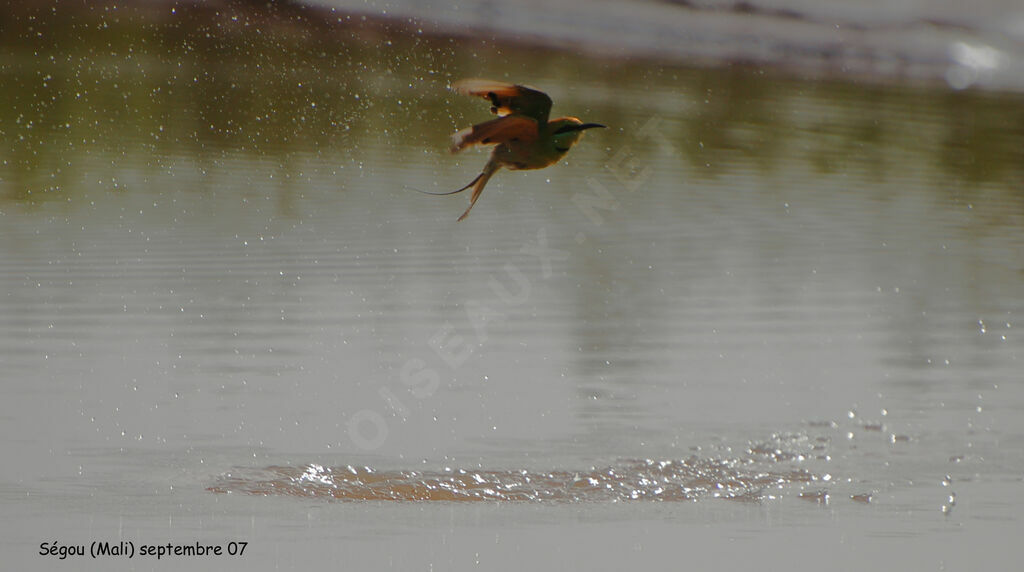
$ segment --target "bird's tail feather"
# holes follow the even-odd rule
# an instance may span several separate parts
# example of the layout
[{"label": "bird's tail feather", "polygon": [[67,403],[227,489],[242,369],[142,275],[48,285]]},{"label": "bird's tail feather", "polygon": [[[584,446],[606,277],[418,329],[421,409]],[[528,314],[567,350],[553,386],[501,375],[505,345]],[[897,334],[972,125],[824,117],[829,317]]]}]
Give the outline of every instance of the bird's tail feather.
[{"label": "bird's tail feather", "polygon": [[493,174],[500,168],[500,164],[496,160],[492,158],[487,164],[482,172],[475,180],[469,184],[473,186],[473,192],[471,196],[469,205],[462,215],[458,219],[458,223],[467,218],[485,186]]},{"label": "bird's tail feather", "polygon": [[460,193],[466,190],[475,184],[483,175],[482,173],[464,186],[458,189],[452,191],[438,192],[426,191],[407,185],[405,186],[412,190],[425,194],[436,196],[445,196]]}]

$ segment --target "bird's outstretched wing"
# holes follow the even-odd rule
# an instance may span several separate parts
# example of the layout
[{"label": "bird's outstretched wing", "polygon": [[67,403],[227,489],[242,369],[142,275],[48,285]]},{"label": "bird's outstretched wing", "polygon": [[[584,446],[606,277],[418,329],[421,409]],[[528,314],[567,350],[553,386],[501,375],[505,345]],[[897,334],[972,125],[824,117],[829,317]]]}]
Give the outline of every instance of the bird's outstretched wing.
[{"label": "bird's outstretched wing", "polygon": [[491,102],[492,112],[503,116],[511,114],[522,115],[534,119],[541,125],[546,125],[552,104],[550,97],[542,92],[528,87],[497,81],[482,79],[466,79],[455,82],[451,87],[455,92],[465,95],[482,97]]},{"label": "bird's outstretched wing", "polygon": [[529,142],[538,138],[538,126],[537,121],[529,117],[518,115],[510,115],[491,120],[456,132],[452,138],[451,152],[456,153],[467,147],[478,144],[482,145],[508,143],[516,141]]}]

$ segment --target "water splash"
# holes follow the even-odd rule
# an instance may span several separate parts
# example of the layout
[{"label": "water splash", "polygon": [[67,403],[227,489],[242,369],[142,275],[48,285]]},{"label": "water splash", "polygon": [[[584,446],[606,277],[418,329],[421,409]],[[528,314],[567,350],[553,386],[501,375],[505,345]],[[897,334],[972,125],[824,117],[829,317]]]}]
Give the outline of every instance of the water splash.
[{"label": "water splash", "polygon": [[814,482],[819,479],[805,469],[762,470],[756,461],[749,459],[710,459],[691,457],[683,460],[630,460],[609,466],[582,471],[474,470],[447,468],[436,471],[378,470],[368,467],[326,467],[314,464],[303,467],[275,466],[222,475],[209,491],[222,494],[279,495],[350,501],[492,501],[545,502],[611,502],[641,500],[664,501],[694,501],[711,498],[756,502],[777,498],[786,487]]}]

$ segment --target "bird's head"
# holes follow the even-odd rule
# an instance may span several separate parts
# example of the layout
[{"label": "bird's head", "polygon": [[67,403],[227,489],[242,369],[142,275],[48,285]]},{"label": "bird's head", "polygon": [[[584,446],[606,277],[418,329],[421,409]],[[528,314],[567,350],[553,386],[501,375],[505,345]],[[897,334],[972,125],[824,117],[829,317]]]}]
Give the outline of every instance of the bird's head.
[{"label": "bird's head", "polygon": [[581,137],[584,130],[597,127],[604,128],[607,126],[595,123],[584,123],[580,119],[573,117],[564,117],[556,119],[550,121],[548,127],[555,149],[563,153],[568,151]]}]

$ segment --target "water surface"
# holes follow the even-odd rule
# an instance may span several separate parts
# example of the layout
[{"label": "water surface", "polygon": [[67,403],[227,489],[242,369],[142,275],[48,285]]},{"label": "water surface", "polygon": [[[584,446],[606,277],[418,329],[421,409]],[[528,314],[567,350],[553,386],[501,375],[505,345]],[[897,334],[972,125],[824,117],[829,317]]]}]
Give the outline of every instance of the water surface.
[{"label": "water surface", "polygon": [[[0,417],[6,438],[0,492],[8,519],[3,551],[24,567],[40,567],[39,542],[132,539],[140,543],[249,540],[251,556],[217,562],[229,569],[294,569],[338,561],[355,568],[570,566],[738,565],[749,560],[735,546],[799,567],[1001,568],[1011,561],[1005,547],[1019,534],[1024,438],[1019,318],[1024,308],[1024,99],[1016,92],[953,91],[946,86],[807,78],[770,67],[687,67],[653,59],[610,60],[516,44],[432,35],[402,24],[323,11],[108,8],[16,12],[3,44],[0,170]],[[496,174],[467,222],[456,223],[467,197],[431,197],[411,191],[458,189],[483,167],[485,153],[446,154],[449,133],[488,116],[485,104],[448,93],[451,80],[475,76],[506,77],[541,87],[555,99],[555,111],[611,126],[590,132],[564,162],[545,171]]]}]

